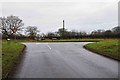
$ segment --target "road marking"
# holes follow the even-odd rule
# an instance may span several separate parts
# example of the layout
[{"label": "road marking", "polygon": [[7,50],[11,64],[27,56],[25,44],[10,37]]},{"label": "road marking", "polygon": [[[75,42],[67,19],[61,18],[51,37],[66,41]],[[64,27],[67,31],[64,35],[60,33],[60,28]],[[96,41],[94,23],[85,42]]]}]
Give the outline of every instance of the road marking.
[{"label": "road marking", "polygon": [[37,45],[40,43],[35,43]]},{"label": "road marking", "polygon": [[47,42],[48,49],[49,48],[51,51],[51,48]]}]

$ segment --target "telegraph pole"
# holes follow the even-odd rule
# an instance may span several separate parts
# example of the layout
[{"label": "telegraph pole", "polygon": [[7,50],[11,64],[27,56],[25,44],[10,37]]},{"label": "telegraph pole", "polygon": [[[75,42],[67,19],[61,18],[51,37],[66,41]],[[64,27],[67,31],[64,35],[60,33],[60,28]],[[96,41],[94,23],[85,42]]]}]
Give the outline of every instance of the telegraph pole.
[{"label": "telegraph pole", "polygon": [[65,28],[64,27],[64,19],[63,22],[63,32]]},{"label": "telegraph pole", "polygon": [[63,36],[62,36],[64,40],[64,32],[65,28],[64,19],[63,21]]}]

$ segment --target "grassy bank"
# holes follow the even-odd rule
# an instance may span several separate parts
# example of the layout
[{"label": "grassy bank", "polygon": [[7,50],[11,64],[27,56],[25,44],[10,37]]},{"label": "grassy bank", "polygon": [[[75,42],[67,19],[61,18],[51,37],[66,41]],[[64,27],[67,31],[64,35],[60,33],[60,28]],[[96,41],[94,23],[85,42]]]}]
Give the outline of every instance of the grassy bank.
[{"label": "grassy bank", "polygon": [[2,51],[2,40],[0,40],[0,79],[2,79],[2,53],[1,55]]},{"label": "grassy bank", "polygon": [[2,42],[2,77],[5,78],[5,77],[10,71],[15,63],[17,63],[18,59],[19,61],[20,54],[21,54],[24,47],[24,45],[13,41],[8,42],[4,40]]},{"label": "grassy bank", "polygon": [[106,40],[102,41],[93,43],[90,43],[84,46],[85,48],[91,51],[95,52],[104,56],[112,58],[118,60],[120,60],[120,54],[118,50],[120,50],[120,48],[118,44],[119,44],[119,40]]}]

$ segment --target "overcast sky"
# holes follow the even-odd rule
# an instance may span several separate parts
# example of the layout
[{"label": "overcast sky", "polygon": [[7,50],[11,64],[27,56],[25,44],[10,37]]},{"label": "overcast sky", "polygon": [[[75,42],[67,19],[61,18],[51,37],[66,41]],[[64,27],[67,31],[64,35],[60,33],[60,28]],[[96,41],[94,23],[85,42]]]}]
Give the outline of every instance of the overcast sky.
[{"label": "overcast sky", "polygon": [[48,0],[40,0],[39,2],[31,0],[30,0],[26,2],[16,2],[13,0],[13,2],[5,2],[1,3],[2,9],[2,15],[0,15],[0,16],[5,17],[11,15],[17,16],[22,19],[25,25],[24,26],[24,27],[29,26],[36,26],[40,29],[41,33],[44,32],[44,33],[57,31],[58,29],[62,27],[62,21],[64,18],[65,22],[65,27],[69,30],[85,31],[89,33],[90,32],[94,30],[101,29],[110,29],[118,25],[118,1],[120,0],[73,0]]}]

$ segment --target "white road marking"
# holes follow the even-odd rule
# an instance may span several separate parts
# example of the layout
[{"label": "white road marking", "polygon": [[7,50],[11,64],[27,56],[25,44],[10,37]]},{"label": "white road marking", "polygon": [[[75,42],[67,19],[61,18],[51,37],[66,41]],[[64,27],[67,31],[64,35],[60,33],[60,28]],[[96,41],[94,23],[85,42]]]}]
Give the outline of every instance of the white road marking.
[{"label": "white road marking", "polygon": [[51,48],[47,42],[47,46],[51,51]]},{"label": "white road marking", "polygon": [[37,45],[40,43],[35,43]]}]

